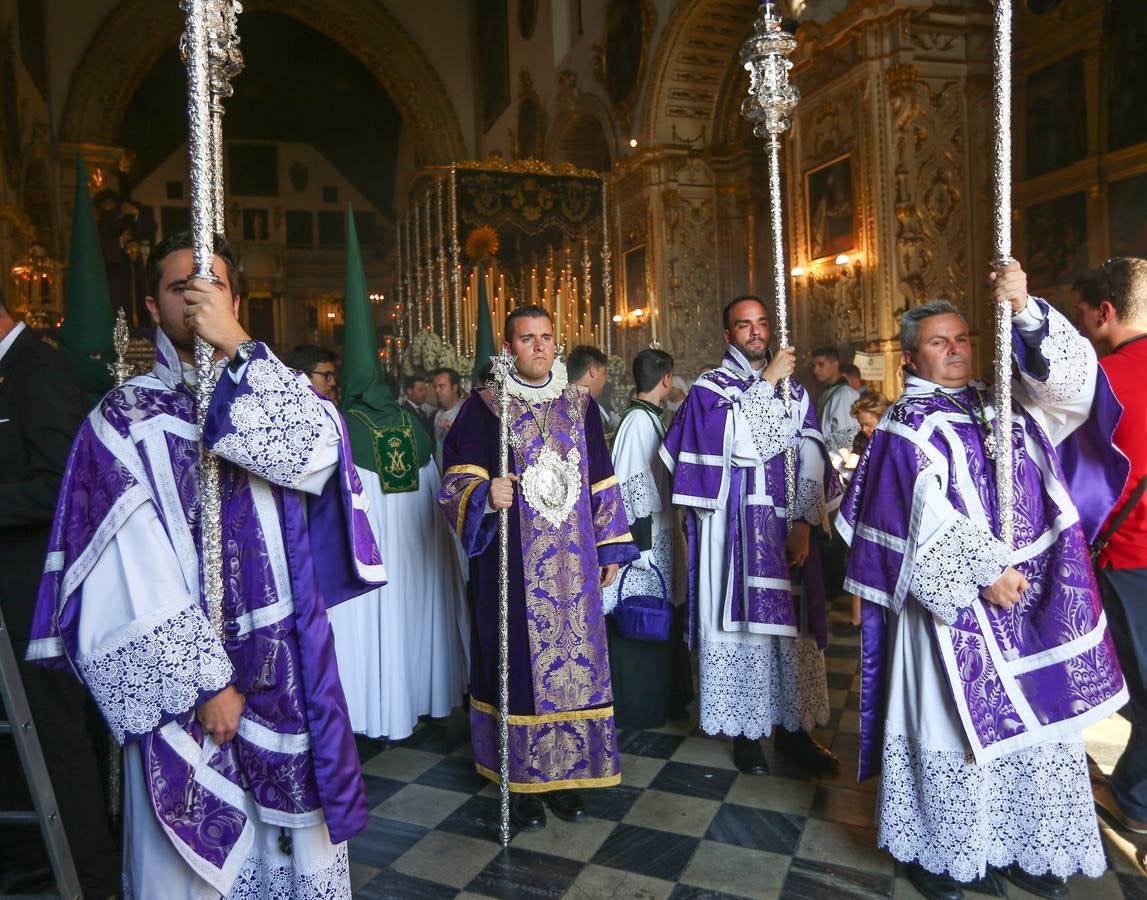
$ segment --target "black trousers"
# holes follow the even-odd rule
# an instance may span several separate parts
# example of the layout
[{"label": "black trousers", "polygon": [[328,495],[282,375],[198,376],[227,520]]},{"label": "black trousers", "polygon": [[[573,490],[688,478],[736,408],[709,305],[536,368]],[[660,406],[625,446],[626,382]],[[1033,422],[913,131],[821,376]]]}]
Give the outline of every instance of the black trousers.
[{"label": "black trousers", "polygon": [[[21,661],[20,672],[71,851],[85,898],[105,898],[121,891],[121,840],[113,831],[107,812],[105,787],[110,738],[84,686],[72,674]],[[38,826],[1,826],[0,831],[0,871],[7,877],[49,865]],[[10,736],[0,736],[0,809],[32,809],[32,801],[24,780],[16,747]],[[19,643],[13,648],[21,660],[25,647]]]}]

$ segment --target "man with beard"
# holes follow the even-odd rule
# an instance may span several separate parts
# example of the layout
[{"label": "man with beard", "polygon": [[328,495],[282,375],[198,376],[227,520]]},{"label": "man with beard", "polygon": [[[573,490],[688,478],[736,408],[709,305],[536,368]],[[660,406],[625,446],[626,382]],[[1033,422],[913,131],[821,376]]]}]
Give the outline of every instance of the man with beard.
[{"label": "man with beard", "polygon": [[[807,733],[828,720],[829,710],[823,648],[826,642],[827,612],[817,544],[811,540],[813,530],[823,529],[827,504],[839,496],[839,486],[827,456],[808,395],[801,385],[790,381],[791,409],[786,409],[783,381],[794,370],[795,350],[788,347],[773,355],[768,350],[771,331],[766,309],[758,297],[742,295],[726,305],[723,315],[727,350],[720,366],[699,377],[667,432],[660,456],[673,474],[673,503],[685,508],[690,570],[698,573],[689,585],[690,635],[699,655],[700,725],[704,732],[734,737],[733,760],[742,772],[764,775],[768,770],[759,739],[777,728],[775,748],[816,774],[837,767],[837,759]],[[793,511],[786,517],[785,451],[795,453],[797,474]]]}]

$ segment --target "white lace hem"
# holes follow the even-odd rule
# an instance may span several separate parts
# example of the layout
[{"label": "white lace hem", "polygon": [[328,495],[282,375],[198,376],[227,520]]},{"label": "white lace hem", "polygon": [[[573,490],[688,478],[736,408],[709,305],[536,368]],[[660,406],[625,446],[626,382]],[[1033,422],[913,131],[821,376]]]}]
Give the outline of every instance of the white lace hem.
[{"label": "white lace hem", "polygon": [[798,439],[798,430],[791,416],[786,412],[783,400],[775,395],[773,386],[764,380],[758,380],[742,394],[739,403],[741,412],[749,424],[752,441],[761,461],[765,462],[789,448],[796,446]]},{"label": "white lace hem", "polygon": [[878,843],[900,861],[919,863],[923,868],[966,882],[983,876],[987,865],[1004,867],[1015,863],[1031,874],[1067,878],[1079,872],[1097,878],[1107,867],[1097,825],[1083,743],[1050,742],[1016,752],[979,767],[962,751],[928,749],[907,736],[890,734],[884,739],[883,772],[877,800]]},{"label": "white lace hem", "polygon": [[620,483],[620,490],[626,514],[630,523],[646,517],[662,510],[661,498],[652,474],[647,469],[633,473]]},{"label": "white lace hem", "polygon": [[165,609],[160,617],[151,616],[131,622],[110,644],[76,660],[78,667],[117,742],[123,744],[126,734],[142,735],[154,730],[165,715],[178,715],[192,708],[203,694],[213,694],[223,689],[230,682],[233,672],[231,662],[199,607],[192,603],[173,612]]},{"label": "white lace hem", "polygon": [[978,599],[981,589],[995,583],[1007,565],[1009,556],[1006,548],[986,528],[957,513],[915,558],[911,580],[911,593],[926,608],[945,623],[953,624],[960,610]]},{"label": "white lace hem", "polygon": [[293,487],[299,484],[307,473],[313,458],[325,448],[338,440],[336,425],[323,410],[322,402],[313,391],[305,390],[289,369],[276,359],[256,359],[247,364],[244,379],[252,391],[234,398],[229,410],[229,420],[234,431],[221,436],[211,450],[244,469],[280,486]]},{"label": "white lace hem", "polygon": [[818,480],[802,477],[797,481],[794,505],[794,521],[802,520],[815,527],[822,525],[826,517],[826,505],[823,484]]},{"label": "white lace hem", "polygon": [[329,864],[311,869],[297,868],[294,864],[278,865],[276,861],[256,853],[248,859],[227,896],[227,900],[266,900],[266,898],[298,900],[335,900],[352,897],[347,846],[345,842],[334,847],[334,858]]},{"label": "white lace hem", "polygon": [[699,654],[700,690],[700,727],[709,734],[743,735],[753,740],[771,734],[774,726],[779,725],[790,731],[811,729],[827,723],[830,712],[823,655],[812,640],[772,636],[754,636],[746,640],[701,641]]}]

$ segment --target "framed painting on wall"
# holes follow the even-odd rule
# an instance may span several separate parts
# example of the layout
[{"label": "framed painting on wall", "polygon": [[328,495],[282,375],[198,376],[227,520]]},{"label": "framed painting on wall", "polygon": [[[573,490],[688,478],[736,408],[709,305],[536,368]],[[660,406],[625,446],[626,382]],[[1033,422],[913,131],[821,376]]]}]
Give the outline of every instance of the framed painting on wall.
[{"label": "framed painting on wall", "polygon": [[1025,177],[1030,178],[1065,167],[1084,158],[1087,151],[1087,107],[1084,80],[1084,57],[1081,52],[1037,70],[1027,77],[1024,87],[1024,111]]},{"label": "framed painting on wall", "polygon": [[1147,257],[1147,218],[1143,215],[1147,205],[1147,172],[1121,180],[1112,182],[1108,185],[1108,205],[1110,248],[1110,256],[1132,256]]},{"label": "framed painting on wall", "polygon": [[1031,286],[1035,288],[1048,288],[1058,285],[1069,284],[1088,269],[1088,250],[1086,198],[1082,191],[1049,200],[1029,207],[1025,212],[1027,252],[1025,266]]},{"label": "framed painting on wall", "polygon": [[508,17],[507,0],[482,0],[474,3],[476,50],[476,61],[480,111],[483,133],[489,130],[501,114],[510,104],[510,79]]},{"label": "framed painting on wall", "polygon": [[810,260],[816,260],[850,252],[855,248],[857,232],[851,154],[846,154],[807,171],[804,176],[807,216],[807,237]]},{"label": "framed painting on wall", "polygon": [[625,297],[626,309],[631,312],[636,309],[647,307],[646,260],[646,246],[642,244],[625,251],[624,257]]}]

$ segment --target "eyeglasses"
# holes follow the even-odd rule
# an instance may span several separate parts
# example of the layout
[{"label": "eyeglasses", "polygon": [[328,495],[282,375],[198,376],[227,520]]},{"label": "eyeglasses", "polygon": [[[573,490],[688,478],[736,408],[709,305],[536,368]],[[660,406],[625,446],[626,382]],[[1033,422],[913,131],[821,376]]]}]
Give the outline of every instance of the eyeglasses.
[{"label": "eyeglasses", "polygon": [[328,381],[335,381],[337,377],[337,373],[334,371],[329,371],[311,370],[310,375],[322,377]]}]

